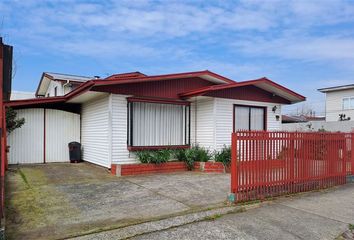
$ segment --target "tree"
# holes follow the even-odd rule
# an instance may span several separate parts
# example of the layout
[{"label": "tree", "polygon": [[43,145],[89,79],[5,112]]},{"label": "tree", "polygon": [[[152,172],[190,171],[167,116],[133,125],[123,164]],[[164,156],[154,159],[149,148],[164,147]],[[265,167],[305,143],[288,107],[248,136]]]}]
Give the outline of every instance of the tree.
[{"label": "tree", "polygon": [[23,118],[18,118],[17,120],[17,112],[12,109],[13,108],[6,108],[6,126],[8,134],[15,130],[15,129],[20,128],[22,127],[25,122],[25,119]]}]

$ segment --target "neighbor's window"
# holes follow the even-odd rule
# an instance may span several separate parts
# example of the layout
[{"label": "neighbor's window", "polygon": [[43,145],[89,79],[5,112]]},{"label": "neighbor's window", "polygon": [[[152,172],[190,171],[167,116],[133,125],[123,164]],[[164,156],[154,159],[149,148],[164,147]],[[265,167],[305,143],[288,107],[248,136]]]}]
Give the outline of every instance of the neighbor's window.
[{"label": "neighbor's window", "polygon": [[265,128],[266,112],[266,108],[265,107],[247,106],[239,105],[235,105],[234,108],[234,129],[235,131],[240,130],[266,130]]},{"label": "neighbor's window", "polygon": [[188,105],[166,104],[143,102],[128,102],[128,145],[132,147],[149,146],[172,146],[189,145],[190,141],[190,108]]},{"label": "neighbor's window", "polygon": [[345,110],[350,109],[354,109],[354,97],[345,97],[344,99],[343,97],[342,104],[342,109]]}]

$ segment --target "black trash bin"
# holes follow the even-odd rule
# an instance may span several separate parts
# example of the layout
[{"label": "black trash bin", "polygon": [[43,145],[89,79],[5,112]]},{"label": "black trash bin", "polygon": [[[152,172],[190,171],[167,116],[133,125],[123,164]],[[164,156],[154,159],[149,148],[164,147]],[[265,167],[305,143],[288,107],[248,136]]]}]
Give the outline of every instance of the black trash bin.
[{"label": "black trash bin", "polygon": [[71,164],[72,163],[79,163],[81,160],[81,144],[77,142],[71,142],[68,144],[69,150],[69,155]]}]

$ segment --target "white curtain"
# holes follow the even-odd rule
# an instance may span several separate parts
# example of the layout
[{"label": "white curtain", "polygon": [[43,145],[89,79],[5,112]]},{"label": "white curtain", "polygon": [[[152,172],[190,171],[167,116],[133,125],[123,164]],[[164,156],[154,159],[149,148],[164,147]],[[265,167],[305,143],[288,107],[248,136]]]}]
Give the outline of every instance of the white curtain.
[{"label": "white curtain", "polygon": [[153,146],[176,145],[183,145],[187,144],[185,140],[187,131],[186,120],[190,117],[185,115],[189,111],[186,111],[186,106],[181,105],[165,104],[138,102],[134,102],[132,111],[132,138],[133,136],[132,146]]},{"label": "white curtain", "polygon": [[264,130],[264,108],[250,108],[250,121],[251,123],[250,130]]},{"label": "white curtain", "polygon": [[235,122],[235,131],[240,130],[263,130],[265,129],[264,122],[265,114],[265,110],[266,109],[262,108],[243,106],[235,106],[234,116]]},{"label": "white curtain", "polygon": [[235,109],[234,113],[235,115],[234,120],[235,118],[235,131],[240,130],[249,130],[249,107],[240,106],[236,106]]}]

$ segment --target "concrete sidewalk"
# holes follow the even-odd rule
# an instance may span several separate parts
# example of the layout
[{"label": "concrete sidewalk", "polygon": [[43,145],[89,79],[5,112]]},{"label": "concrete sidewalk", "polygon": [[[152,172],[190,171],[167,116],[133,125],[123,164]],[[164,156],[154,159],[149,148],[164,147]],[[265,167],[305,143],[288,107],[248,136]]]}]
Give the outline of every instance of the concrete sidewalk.
[{"label": "concrete sidewalk", "polygon": [[319,192],[307,193],[288,198],[281,198],[262,207],[253,209],[240,213],[227,214],[222,216],[218,215],[208,221],[203,221],[166,230],[143,235],[133,238],[136,239],[217,239],[285,239],[289,240],[294,239],[335,239],[342,233],[348,229],[349,225],[354,223],[354,184],[348,184],[343,186]]}]

